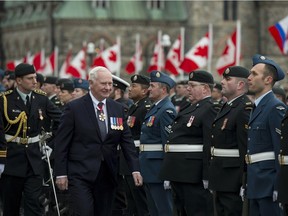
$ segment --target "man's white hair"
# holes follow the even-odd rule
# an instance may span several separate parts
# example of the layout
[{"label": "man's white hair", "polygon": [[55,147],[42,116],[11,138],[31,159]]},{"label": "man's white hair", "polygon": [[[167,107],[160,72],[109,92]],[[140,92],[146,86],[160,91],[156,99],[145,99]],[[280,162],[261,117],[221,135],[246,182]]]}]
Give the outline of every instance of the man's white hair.
[{"label": "man's white hair", "polygon": [[97,66],[93,68],[89,71],[89,76],[88,80],[92,80],[92,81],[96,79],[98,75],[98,72],[103,71],[101,72],[106,72],[112,74],[106,67],[101,66]]}]

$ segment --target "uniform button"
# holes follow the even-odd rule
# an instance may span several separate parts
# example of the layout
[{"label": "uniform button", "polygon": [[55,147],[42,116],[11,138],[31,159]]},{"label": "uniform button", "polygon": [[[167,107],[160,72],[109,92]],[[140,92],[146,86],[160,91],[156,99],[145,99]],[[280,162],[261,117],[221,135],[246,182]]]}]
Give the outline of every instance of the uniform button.
[{"label": "uniform button", "polygon": [[282,149],[281,148],[280,153],[282,153]]},{"label": "uniform button", "polygon": [[140,133],[143,134],[143,132]]},{"label": "uniform button", "polygon": [[250,125],[248,129],[251,129],[251,127]]},{"label": "uniform button", "polygon": [[250,141],[250,138],[248,138],[248,141]]},{"label": "uniform button", "polygon": [[28,145],[25,145],[26,148],[28,148]]},{"label": "uniform button", "polygon": [[32,129],[30,128],[32,127],[28,127],[28,130]]},{"label": "uniform button", "polygon": [[284,126],[284,123],[282,123],[282,126]]},{"label": "uniform button", "polygon": [[175,124],[177,124],[177,121],[175,121]]},{"label": "uniform button", "polygon": [[283,139],[283,136],[281,136],[281,139]]},{"label": "uniform button", "polygon": [[169,143],[169,140],[167,140],[167,143]]},{"label": "uniform button", "polygon": [[213,138],[214,138],[214,135],[210,136]]},{"label": "uniform button", "polygon": [[215,127],[215,124],[213,124],[213,127]]}]

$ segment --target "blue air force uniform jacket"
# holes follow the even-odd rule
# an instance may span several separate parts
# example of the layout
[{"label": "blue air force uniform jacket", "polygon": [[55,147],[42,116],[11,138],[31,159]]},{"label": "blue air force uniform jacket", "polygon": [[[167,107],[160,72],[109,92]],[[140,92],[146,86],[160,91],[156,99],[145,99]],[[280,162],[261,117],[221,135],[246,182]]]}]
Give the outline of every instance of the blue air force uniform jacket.
[{"label": "blue air force uniform jacket", "polygon": [[274,190],[277,190],[277,176],[279,169],[278,155],[280,150],[280,129],[282,120],[286,110],[286,106],[282,102],[275,98],[271,90],[271,92],[264,96],[256,108],[251,114],[248,126],[248,135],[247,154],[251,155],[253,154],[267,152],[274,152],[275,156],[275,160],[267,160],[254,163],[247,165],[247,199],[257,199],[267,197],[272,197]]},{"label": "blue air force uniform jacket", "polygon": [[[171,129],[171,124],[176,115],[176,111],[174,106],[170,101],[169,97],[166,97],[156,105],[153,105],[146,115],[141,129],[140,144],[162,144],[163,148],[166,143],[168,135]],[[163,182],[159,178],[159,172],[162,165],[163,155],[164,157],[164,151],[142,151],[139,158],[140,162],[141,172],[145,183],[158,183]]]}]

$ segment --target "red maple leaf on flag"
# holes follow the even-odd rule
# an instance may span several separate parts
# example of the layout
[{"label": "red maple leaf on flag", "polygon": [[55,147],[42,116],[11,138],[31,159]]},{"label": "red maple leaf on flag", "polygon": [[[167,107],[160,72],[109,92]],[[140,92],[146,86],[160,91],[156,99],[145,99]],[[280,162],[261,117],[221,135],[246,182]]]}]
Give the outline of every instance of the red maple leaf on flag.
[{"label": "red maple leaf on flag", "polygon": [[177,49],[173,49],[173,52],[176,53],[172,56],[174,57],[178,57],[178,61],[180,61],[180,46],[179,49],[175,48]]},{"label": "red maple leaf on flag", "polygon": [[85,59],[81,59],[80,63],[81,61],[81,65],[80,68],[84,70],[86,69],[86,60]]},{"label": "red maple leaf on flag", "polygon": [[117,60],[117,55],[115,51],[111,50],[110,52],[109,59],[110,60],[114,62],[118,61]]},{"label": "red maple leaf on flag", "polygon": [[203,46],[205,47],[200,46],[199,49],[198,47],[194,54],[200,56],[207,58],[208,56],[208,46]]}]

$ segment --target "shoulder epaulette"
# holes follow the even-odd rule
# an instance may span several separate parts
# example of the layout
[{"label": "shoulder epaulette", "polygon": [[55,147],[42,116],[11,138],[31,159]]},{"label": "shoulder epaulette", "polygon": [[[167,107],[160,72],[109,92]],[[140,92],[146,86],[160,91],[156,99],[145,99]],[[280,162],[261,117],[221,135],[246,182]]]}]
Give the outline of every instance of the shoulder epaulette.
[{"label": "shoulder epaulette", "polygon": [[220,110],[223,104],[219,103],[221,102],[215,101],[214,100],[213,105],[214,109],[216,110]]},{"label": "shoulder epaulette", "polygon": [[285,110],[285,107],[283,106],[277,106],[276,109],[281,110]]},{"label": "shoulder epaulette", "polygon": [[251,102],[246,102],[245,105],[245,110],[252,110],[253,108],[253,103]]},{"label": "shoulder epaulette", "polygon": [[46,96],[47,95],[46,92],[43,91],[39,89],[35,89],[34,92],[38,94]]},{"label": "shoulder epaulette", "polygon": [[13,91],[14,90],[7,90],[9,91],[2,92],[0,95],[0,96],[7,95],[11,94]]}]

